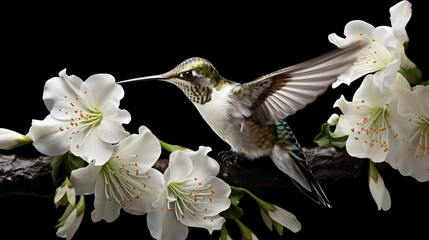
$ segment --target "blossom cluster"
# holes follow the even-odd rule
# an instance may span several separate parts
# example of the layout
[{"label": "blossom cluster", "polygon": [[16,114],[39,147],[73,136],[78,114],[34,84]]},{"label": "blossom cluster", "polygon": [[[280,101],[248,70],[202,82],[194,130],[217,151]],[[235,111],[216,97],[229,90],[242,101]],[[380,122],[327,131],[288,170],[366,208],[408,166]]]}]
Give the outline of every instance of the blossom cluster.
[{"label": "blossom cluster", "polygon": [[[231,187],[223,180],[217,176],[220,170],[219,162],[209,156],[210,147],[201,146],[195,151],[176,145],[168,144],[160,140],[145,126],[140,126],[136,135],[126,131],[122,124],[130,123],[131,117],[129,112],[119,108],[120,101],[124,96],[124,90],[110,74],[94,74],[84,81],[75,75],[68,76],[65,69],[60,72],[58,77],[53,77],[44,84],[43,100],[50,113],[42,120],[33,120],[29,132],[25,135],[4,128],[0,128],[0,149],[10,149],[30,143],[41,153],[52,157],[51,165],[53,182],[57,186],[54,198],[54,202],[57,208],[63,205],[65,209],[57,224],[57,236],[70,239],[75,235],[83,219],[86,207],[85,196],[94,195],[94,208],[90,215],[93,222],[101,221],[112,222],[118,218],[122,210],[130,214],[146,215],[148,230],[154,239],[187,239],[189,227],[204,228],[211,234],[216,230],[221,230],[221,238],[229,237],[225,224],[226,219],[234,220],[240,228],[244,239],[256,239],[255,234],[239,220],[240,215],[231,213],[240,209],[238,203],[244,192],[252,196],[260,206],[263,219],[269,229],[274,225],[279,234],[283,234],[283,226],[296,233],[301,227],[300,223],[293,214],[279,207],[259,199],[246,189]],[[170,152],[168,167],[162,173],[154,167],[161,154],[162,148]],[[234,203],[231,203],[230,196],[234,196]]]},{"label": "blossom cluster", "polygon": [[420,182],[429,181],[429,81],[421,81],[421,72],[405,53],[409,40],[405,27],[411,17],[411,3],[407,1],[401,1],[390,8],[390,16],[391,26],[383,26],[375,27],[368,23],[358,20],[351,21],[345,26],[343,38],[334,33],[328,36],[329,41],[340,48],[357,41],[367,41],[368,43],[357,55],[353,66],[338,77],[337,81],[333,84],[334,88],[342,84],[349,84],[359,79],[363,78],[351,101],[347,101],[343,95],[334,104],[334,108],[339,108],[341,115],[334,115],[337,119],[334,124],[330,121],[331,125],[336,125],[335,131],[331,132],[325,127],[325,132],[316,137],[316,142],[325,146],[331,144],[338,147],[345,147],[349,155],[359,158],[370,159],[369,176],[369,186],[373,197],[379,209],[390,210],[391,201],[389,193],[374,163],[386,162],[405,176],[411,176]]}]

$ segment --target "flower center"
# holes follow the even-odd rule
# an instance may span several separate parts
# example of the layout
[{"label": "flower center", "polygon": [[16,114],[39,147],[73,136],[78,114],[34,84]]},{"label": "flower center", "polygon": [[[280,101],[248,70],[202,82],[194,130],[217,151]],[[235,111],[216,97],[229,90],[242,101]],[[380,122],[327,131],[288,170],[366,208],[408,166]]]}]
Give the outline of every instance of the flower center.
[{"label": "flower center", "polygon": [[[119,156],[113,156],[107,163],[103,165],[101,171],[103,175],[105,183],[105,192],[106,198],[110,201],[115,201],[123,207],[134,199],[138,199],[142,196],[144,191],[148,185],[148,181],[150,181],[151,177],[148,173],[139,173],[138,162],[129,162],[125,163],[121,161]],[[138,157],[136,155],[132,157]]]},{"label": "flower center", "polygon": [[[389,129],[390,127],[387,122],[387,109],[388,105],[386,104],[384,108],[378,106],[371,109],[360,121],[356,123],[355,127],[351,129],[351,130],[359,135],[363,138],[363,142],[371,147],[371,148],[376,147],[380,147],[383,151],[388,152],[388,142],[387,144],[389,133]],[[355,140],[359,140],[359,138],[355,136]]]},{"label": "flower center", "polygon": [[[70,117],[68,120],[62,122],[65,124],[59,127],[59,131],[69,131],[69,139],[71,140],[74,136],[83,131],[86,131],[87,136],[91,129],[97,127],[101,122],[103,118],[103,113],[96,108],[92,108],[87,105],[79,96],[73,97],[68,96],[64,96],[64,99],[69,103],[67,108],[59,108],[58,111]],[[87,95],[87,90],[82,93]],[[83,141],[80,145],[82,145],[85,140],[83,137]],[[79,145],[75,146],[79,149]]]},{"label": "flower center", "polygon": [[[417,130],[412,137],[409,146],[408,150],[411,151],[414,146],[415,149],[415,157],[418,159],[423,159],[424,156],[429,153],[429,119],[426,119],[422,117],[418,117],[417,121],[414,122],[418,127]],[[413,121],[410,118],[409,122],[412,123]]]},{"label": "flower center", "polygon": [[[365,50],[361,50],[361,54],[358,55],[357,65],[369,65],[370,68],[380,71],[384,70],[388,63],[393,61],[395,60],[394,58],[386,48],[383,43],[379,43],[375,38],[370,38],[372,39],[368,39],[370,43],[370,44]],[[361,33],[361,36],[364,37],[364,33]]]},{"label": "flower center", "polygon": [[197,216],[203,219],[207,219],[204,213],[208,211],[207,204],[210,204],[212,201],[212,197],[215,193],[214,187],[210,184],[204,184],[196,178],[188,178],[181,182],[171,182],[168,186],[168,210],[175,211],[176,217],[179,221],[187,216],[191,216],[193,217]]}]

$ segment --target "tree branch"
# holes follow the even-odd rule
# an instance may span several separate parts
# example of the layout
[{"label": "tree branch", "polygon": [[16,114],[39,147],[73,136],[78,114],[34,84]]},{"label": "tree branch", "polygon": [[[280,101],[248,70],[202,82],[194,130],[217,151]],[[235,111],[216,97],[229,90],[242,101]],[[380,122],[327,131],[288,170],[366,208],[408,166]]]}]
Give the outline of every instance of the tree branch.
[{"label": "tree branch", "polygon": [[[15,195],[49,196],[55,192],[50,174],[50,164],[51,158],[47,156],[43,156],[35,158],[24,158],[14,155],[6,155],[0,154],[0,197]],[[218,159],[221,169],[219,176],[232,185],[239,186],[259,191],[271,192],[276,191],[286,192],[290,188],[292,184],[287,178],[287,176],[281,173],[268,158],[263,158],[252,161],[243,161],[236,164]],[[343,149],[311,147],[312,148],[303,148],[310,160],[310,164],[316,177],[323,186],[328,187],[336,182],[336,180],[350,180],[367,177],[367,161],[351,157]],[[161,158],[157,162],[154,167],[162,172],[168,167],[168,159]]]}]

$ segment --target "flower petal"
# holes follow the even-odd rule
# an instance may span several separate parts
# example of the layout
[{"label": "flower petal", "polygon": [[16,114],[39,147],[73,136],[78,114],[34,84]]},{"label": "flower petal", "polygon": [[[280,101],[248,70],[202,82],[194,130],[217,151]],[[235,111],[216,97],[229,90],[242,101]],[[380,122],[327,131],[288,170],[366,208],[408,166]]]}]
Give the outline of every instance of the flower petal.
[{"label": "flower petal", "polygon": [[191,160],[187,154],[183,151],[175,151],[170,154],[170,156],[169,167],[166,169],[164,174],[167,184],[171,182],[180,181],[184,178],[186,178],[192,170],[193,165]]},{"label": "flower petal", "polygon": [[200,146],[198,150],[198,151],[185,150],[188,157],[191,159],[193,167],[192,175],[194,175],[199,178],[207,176],[215,176],[219,173],[220,167],[218,162],[212,158],[208,156],[208,153],[212,150],[210,147]]},{"label": "flower petal", "polygon": [[179,222],[176,218],[173,212],[167,210],[167,206],[160,209],[152,212],[147,213],[147,224],[150,232],[153,238],[157,239],[170,240],[177,240],[186,239],[188,235],[188,227]]},{"label": "flower petal", "polygon": [[160,196],[164,189],[164,179],[162,173],[155,169],[151,168],[145,174],[151,175],[151,178],[145,181],[146,186],[143,191],[141,191],[142,195],[138,198],[132,200],[134,201],[129,202],[124,206],[124,210],[125,210],[129,213],[137,215],[142,215],[149,212],[154,210],[153,203],[158,200]]},{"label": "flower petal", "polygon": [[[134,134],[127,137],[116,145],[114,155],[118,156],[123,161],[128,163],[138,161],[139,172],[143,173],[150,169],[155,163],[158,159],[161,153],[161,146],[158,139],[155,136],[147,127],[141,126],[139,129],[139,135]],[[134,157],[126,157],[128,156],[136,156]]]},{"label": "flower petal", "polygon": [[87,167],[77,169],[72,171],[71,174],[71,180],[75,189],[75,193],[78,195],[83,195],[90,194],[94,193],[94,189],[97,179],[100,174],[101,168],[101,166],[95,166],[93,161],[86,166]]},{"label": "flower petal", "polygon": [[32,120],[32,125],[29,130],[29,135],[32,140],[33,138],[33,144],[36,149],[43,154],[50,156],[55,156],[60,155],[66,152],[69,148],[70,142],[66,131],[60,131],[62,123],[53,119],[49,114],[43,121],[37,120]]},{"label": "flower petal", "polygon": [[209,234],[212,234],[214,230],[219,230],[221,229],[223,224],[226,222],[225,218],[218,216],[220,215],[214,215],[216,216],[207,217],[204,219],[199,218],[195,217],[186,217],[183,219],[181,219],[184,225],[191,227],[206,228],[209,232]]},{"label": "flower petal", "polygon": [[109,143],[116,143],[120,141],[126,137],[128,133],[121,124],[126,123],[130,123],[131,117],[128,111],[119,109],[113,105],[113,101],[108,101],[105,105],[103,115],[103,119],[98,127],[99,129],[99,136],[102,141]]},{"label": "flower petal", "polygon": [[26,136],[14,131],[8,129],[2,128],[0,128],[0,149],[3,149],[8,150],[18,146],[20,141],[23,142],[25,141]]},{"label": "flower petal", "polygon": [[371,194],[378,207],[378,210],[382,210],[386,211],[390,209],[391,205],[391,200],[389,192],[385,186],[382,178],[379,174],[376,182],[372,177],[369,177],[369,186]]},{"label": "flower petal", "polygon": [[401,43],[408,42],[409,39],[406,31],[405,28],[411,17],[411,8],[412,4],[410,2],[406,1],[400,1],[388,10],[390,11],[391,17],[390,16],[391,23],[394,33],[395,36]]},{"label": "flower petal", "polygon": [[83,82],[79,77],[72,75],[67,77],[66,68],[59,72],[59,77],[54,77],[50,79],[45,83],[43,95],[43,99],[46,106],[50,112],[58,100],[63,100],[65,96],[71,97],[76,97],[78,90]]},{"label": "flower petal", "polygon": [[108,74],[94,74],[86,79],[85,83],[87,84],[88,88],[92,90],[93,97],[95,106],[101,107],[105,102],[110,101],[114,101],[118,107],[119,103],[119,100],[124,97],[124,91],[121,85],[116,84],[115,79],[112,75]]},{"label": "flower petal", "polygon": [[75,155],[81,157],[88,162],[95,160],[95,165],[99,166],[105,164],[109,160],[112,155],[113,151],[113,144],[104,142],[99,138],[99,129],[95,127],[90,128],[80,132],[71,140],[70,147],[70,151]]},{"label": "flower petal", "polygon": [[112,222],[118,218],[120,214],[121,206],[115,201],[108,200],[105,193],[105,182],[102,174],[99,175],[96,181],[94,193],[94,209],[91,214],[91,218],[93,222],[97,222],[103,219],[107,222]]},{"label": "flower petal", "polygon": [[80,225],[84,215],[84,213],[83,213],[78,216],[77,213],[77,209],[75,208],[70,214],[67,219],[63,226],[59,227],[56,233],[58,237],[66,238],[68,240],[72,239],[73,237]]}]

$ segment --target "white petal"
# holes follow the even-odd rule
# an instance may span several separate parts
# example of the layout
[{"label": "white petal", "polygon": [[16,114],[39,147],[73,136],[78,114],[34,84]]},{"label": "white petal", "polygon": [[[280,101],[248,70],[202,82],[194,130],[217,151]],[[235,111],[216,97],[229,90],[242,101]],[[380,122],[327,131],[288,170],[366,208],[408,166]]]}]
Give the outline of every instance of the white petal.
[{"label": "white petal", "polygon": [[188,234],[188,227],[179,222],[176,218],[173,212],[167,210],[167,206],[159,210],[151,212],[147,214],[147,223],[149,230],[151,234],[155,239],[172,240],[183,240],[187,238]]},{"label": "white petal", "polygon": [[408,36],[406,32],[405,28],[411,17],[411,3],[407,1],[400,1],[392,7],[391,7],[389,11],[391,15],[390,20],[391,18],[391,24],[396,38],[402,43],[407,42],[408,40]]},{"label": "white petal", "polygon": [[293,232],[295,233],[301,230],[301,224],[298,220],[295,215],[284,209],[277,206],[275,206],[277,210],[273,211],[268,211],[268,215],[275,221],[280,224],[289,229]]},{"label": "white petal", "polygon": [[66,187],[61,187],[61,186],[57,188],[56,191],[54,198],[54,203],[57,203],[62,199],[66,192]]},{"label": "white petal", "polygon": [[370,158],[370,157],[369,153],[365,151],[363,144],[360,144],[362,143],[358,141],[360,136],[350,135],[347,140],[346,143],[346,150],[349,155],[354,157],[361,158]]},{"label": "white petal", "polygon": [[60,155],[68,151],[70,145],[67,131],[61,131],[60,129],[64,123],[54,120],[49,114],[43,121],[37,120],[32,120],[32,125],[29,130],[29,135],[33,140],[33,144],[36,149],[43,154],[50,156],[55,156]]},{"label": "white petal", "polygon": [[128,111],[119,109],[116,105],[114,101],[115,100],[109,100],[105,102],[103,106],[103,116],[107,118],[111,119],[119,123],[126,124],[127,124],[130,122],[131,118],[131,116],[129,112]]},{"label": "white petal", "polygon": [[[365,77],[362,82],[360,86],[356,91],[353,97],[353,101],[357,102],[360,106],[368,106],[369,108],[364,109],[362,107],[360,113],[368,113],[369,109],[377,106],[382,107],[387,103],[389,103],[393,97],[389,91],[381,92],[381,88],[377,88],[375,84],[378,80],[373,73]],[[366,101],[362,104],[359,104],[362,100]],[[362,118],[365,114],[361,114]],[[357,109],[355,104],[355,109]]]},{"label": "white petal", "polygon": [[105,107],[103,113],[103,119],[98,127],[99,129],[99,136],[104,142],[111,143],[116,143],[120,141],[126,137],[127,133],[122,124],[124,123],[128,123],[131,119],[130,113],[124,110],[121,110],[114,106],[113,101],[109,101],[105,103]]},{"label": "white petal", "polygon": [[402,114],[407,114],[412,113],[416,116],[420,116],[429,119],[429,85],[426,86],[418,85],[413,88],[413,92],[409,89],[398,89],[399,98],[398,103],[398,111]]},{"label": "white petal", "polygon": [[344,34],[346,38],[342,38],[335,34],[331,34],[328,36],[328,40],[332,43],[336,45],[337,47],[342,48],[347,46],[357,41],[358,40],[362,39],[362,33],[365,34],[365,37],[371,38],[373,33],[375,29],[375,27],[370,24],[360,20],[355,20],[348,23],[347,23],[344,29]]},{"label": "white petal", "polygon": [[139,135],[134,134],[127,137],[118,144],[115,148],[115,155],[118,156],[126,162],[138,162],[139,172],[143,173],[150,169],[155,163],[158,160],[161,153],[161,146],[158,139],[155,136],[147,127],[141,126],[139,129]]},{"label": "white petal", "polygon": [[[429,181],[429,152],[419,145],[420,138],[419,127],[419,119],[429,119],[429,107],[427,103],[429,100],[429,86],[416,86],[413,91],[405,88],[398,88],[396,92],[398,99],[397,103],[398,115],[394,112],[391,114],[394,119],[392,126],[398,129],[399,136],[392,142],[392,146],[387,161],[392,167],[399,170],[402,175],[407,176],[411,176],[422,182]],[[423,138],[423,142],[428,140]],[[419,154],[419,158],[415,156]]]},{"label": "white petal", "polygon": [[75,106],[78,104],[74,103],[69,102],[71,101],[66,101],[62,99],[60,99],[55,102],[50,112],[53,119],[57,120],[62,121],[64,125],[69,126],[72,117],[78,117],[78,115],[74,111],[78,109],[82,109],[82,106]]},{"label": "white petal", "polygon": [[193,175],[197,177],[212,176],[216,176],[219,172],[220,168],[219,163],[215,160],[207,155],[211,150],[211,148],[209,147],[200,146],[198,150],[198,151],[185,150],[186,154],[188,155],[192,162],[193,168],[191,175]]},{"label": "white petal", "polygon": [[222,179],[216,177],[211,180],[208,184],[212,185],[215,192],[216,193],[209,196],[212,200],[211,202],[205,203],[199,202],[199,205],[201,205],[201,209],[203,209],[207,208],[207,210],[203,212],[206,216],[212,216],[216,215],[230,207],[230,203],[229,196],[231,192],[231,189],[229,185],[225,183]]},{"label": "white petal", "polygon": [[188,155],[182,151],[175,151],[170,154],[169,161],[169,167],[166,169],[164,174],[168,185],[170,182],[181,181],[189,176],[189,174],[192,170],[193,167],[192,162]]},{"label": "white petal", "polygon": [[150,169],[155,163],[158,159],[161,154],[161,145],[159,141],[151,131],[145,126],[141,126],[139,129],[139,135],[133,134],[129,136],[123,140],[116,146],[115,155],[119,156],[123,161],[130,162],[135,162],[137,157],[139,163],[139,170],[143,173]]},{"label": "white petal", "polygon": [[0,149],[4,149],[7,150],[12,148],[18,144],[16,140],[23,139],[25,136],[19,133],[8,129],[2,128],[0,128]]},{"label": "white petal", "polygon": [[108,200],[108,199],[105,193],[105,184],[104,177],[100,174],[97,180],[95,185],[94,196],[95,197],[94,202],[94,209],[91,214],[91,218],[93,222],[97,222],[103,219],[107,222],[112,222],[118,218],[120,214],[121,207],[118,202],[112,200]]},{"label": "white petal", "polygon": [[[380,71],[374,74],[374,86],[378,87],[379,91],[382,93],[387,92],[389,91],[391,86],[396,82],[397,76],[397,75],[401,75],[398,72],[399,67],[400,63],[399,59],[395,59],[395,60],[389,63],[386,67],[384,71]],[[378,94],[381,96],[390,95],[386,94]]]},{"label": "white petal", "polygon": [[376,183],[373,178],[369,176],[369,186],[371,194],[378,207],[378,210],[389,210],[391,205],[391,200],[390,195],[387,189],[384,184],[384,182],[381,176],[382,175],[378,175],[378,179]]},{"label": "white petal", "polygon": [[77,209],[75,208],[71,213],[67,219],[63,226],[59,227],[56,233],[58,237],[66,238],[68,240],[72,239],[73,237],[80,225],[84,215],[84,213],[83,213],[78,216],[77,215]]},{"label": "white petal", "polygon": [[66,74],[66,68],[59,73],[59,77],[54,77],[50,79],[45,83],[43,95],[43,99],[46,106],[50,112],[57,101],[62,100],[67,96],[72,98],[76,97],[78,90],[83,82],[81,79],[73,75],[68,77]]},{"label": "white petal", "polygon": [[73,187],[69,188],[68,186],[65,186],[67,195],[67,198],[70,204],[70,205],[75,206],[76,202],[76,197],[75,188]]},{"label": "white petal", "polygon": [[101,107],[105,102],[109,100],[113,100],[119,106],[119,100],[124,97],[124,92],[123,87],[115,83],[115,80],[113,76],[109,74],[96,74],[89,77],[85,82],[91,90],[95,103],[95,105]]},{"label": "white petal", "polygon": [[95,160],[95,165],[103,165],[109,160],[112,155],[113,151],[113,144],[104,142],[99,138],[99,128],[93,127],[88,130],[82,131],[77,134],[71,141],[70,145],[70,149],[73,154],[81,157],[88,162]]},{"label": "white petal", "polygon": [[181,220],[182,221],[184,225],[191,227],[206,228],[209,232],[209,234],[212,234],[214,230],[220,230],[222,226],[226,221],[225,218],[218,216],[208,217],[206,219],[202,219],[195,217],[188,216]]},{"label": "white petal", "polygon": [[110,143],[118,143],[128,135],[127,131],[124,128],[121,124],[113,120],[109,119],[103,119],[99,126],[98,125],[99,133],[99,137],[103,142]]},{"label": "white petal", "polygon": [[164,179],[162,173],[155,169],[151,168],[146,172],[152,177],[145,181],[146,186],[142,192],[143,193],[139,198],[127,203],[123,209],[132,214],[142,215],[149,212],[154,210],[153,203],[158,200],[161,194],[164,189]]},{"label": "white petal", "polygon": [[90,194],[94,193],[94,190],[96,182],[100,174],[101,168],[101,166],[95,166],[93,161],[85,167],[74,170],[71,173],[71,180],[75,189],[75,191],[77,195]]}]

